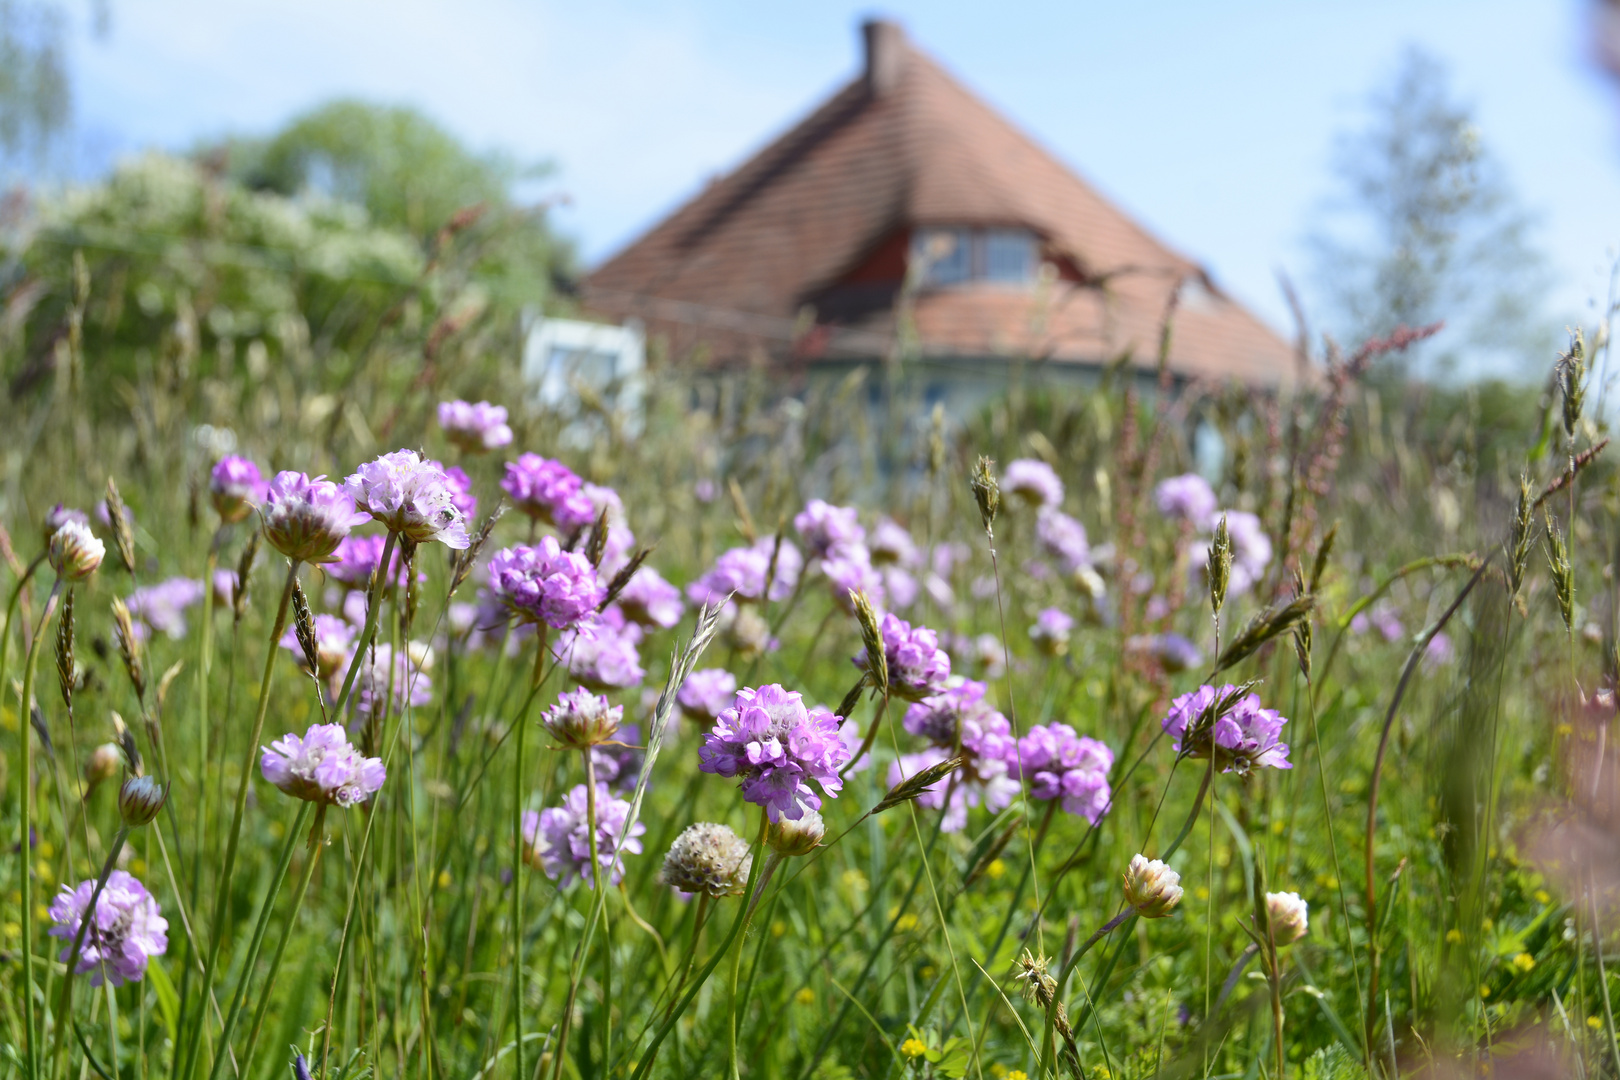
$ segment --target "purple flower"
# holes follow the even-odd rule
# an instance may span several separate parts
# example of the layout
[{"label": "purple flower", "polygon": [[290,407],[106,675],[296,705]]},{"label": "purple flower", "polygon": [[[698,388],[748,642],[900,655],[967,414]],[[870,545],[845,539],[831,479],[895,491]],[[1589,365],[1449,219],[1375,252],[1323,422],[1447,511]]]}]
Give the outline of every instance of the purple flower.
[{"label": "purple flower", "polygon": [[[372,575],[379,565],[387,539],[382,535],[346,536],[333,551],[334,560],[326,565],[325,572],[335,580],[360,590],[367,588]],[[406,579],[402,553],[397,544],[390,560],[390,573],[384,576],[383,585],[387,588],[403,585]]]},{"label": "purple flower", "polygon": [[84,527],[88,533],[89,517],[82,511],[67,507],[63,503],[59,503],[46,513],[42,525],[44,544],[49,545],[50,539],[61,527],[71,522]]},{"label": "purple flower", "polygon": [[583,492],[581,479],[560,462],[525,452],[516,461],[506,463],[506,473],[500,484],[519,510],[537,520],[548,522],[562,532],[573,532],[592,523],[597,516],[590,500]]},{"label": "purple flower", "polygon": [[544,535],[536,546],[520,545],[498,551],[491,558],[488,567],[489,586],[494,595],[523,620],[534,622],[543,622],[555,629],[567,629],[587,618],[606,597],[606,591],[589,561],[579,553],[563,551],[556,538]]},{"label": "purple flower", "polygon": [[1114,762],[1114,755],[1105,744],[1089,737],[1078,736],[1068,724],[1035,725],[1018,743],[1018,762],[1024,779],[1030,781],[1032,798],[1045,801],[1059,799],[1065,812],[1085,817],[1093,826],[1110,807],[1111,793],[1107,777]]},{"label": "purple flower", "polygon": [[[944,689],[951,669],[949,656],[939,646],[937,637],[933,631],[920,625],[914,628],[907,622],[890,613],[884,615],[879,628],[883,639],[891,693],[908,701],[916,701]],[[866,659],[864,652],[854,658],[855,665],[865,667]]]},{"label": "purple flower", "polygon": [[862,593],[878,608],[883,607],[887,600],[884,576],[871,564],[866,547],[860,543],[834,548],[821,562],[821,570],[831,590],[834,600],[850,615],[854,611],[850,595],[851,591]]},{"label": "purple flower", "polygon": [[1425,647],[1423,658],[1424,663],[1431,669],[1438,666],[1449,665],[1455,661],[1456,650],[1449,636],[1444,631],[1436,632]]},{"label": "purple flower", "polygon": [[646,752],[640,745],[640,731],[638,725],[631,724],[620,728],[615,741],[592,746],[590,750],[593,765],[598,781],[616,790],[627,792],[633,790],[639,779]]},{"label": "purple flower", "polygon": [[[994,762],[987,774],[969,773],[965,768],[956,771],[927,789],[915,800],[919,806],[945,810],[940,827],[943,832],[959,832],[966,824],[968,810],[982,803],[991,811],[999,811],[1012,803],[1022,789],[1020,783],[1008,774],[1005,763]],[[887,780],[890,789],[903,780],[951,757],[950,749],[935,746],[913,754],[902,755],[890,764]]]},{"label": "purple flower", "polygon": [[506,408],[483,401],[473,404],[460,399],[441,403],[438,407],[438,421],[446,437],[455,445],[468,453],[481,453],[508,445],[513,441],[513,432],[507,423],[508,415]]},{"label": "purple flower", "polygon": [[623,689],[639,685],[646,675],[640,664],[634,626],[614,626],[610,621],[603,619],[589,625],[581,625],[558,636],[553,655],[567,665],[571,677],[581,685],[597,691]]},{"label": "purple flower", "polygon": [[701,478],[695,482],[693,490],[694,498],[700,503],[705,505],[713,502],[718,495],[718,487],[714,480],[707,478]]},{"label": "purple flower", "polygon": [[855,508],[833,506],[820,499],[812,499],[794,519],[794,527],[804,541],[807,557],[813,559],[825,558],[837,548],[863,543],[866,533],[858,522],[858,513]]},{"label": "purple flower", "polygon": [[313,563],[332,562],[332,553],[352,529],[366,522],[370,516],[356,509],[353,498],[343,488],[321,476],[312,478],[302,472],[282,471],[271,481],[265,503],[260,508],[265,538],[287,558]]},{"label": "purple flower", "polygon": [[[328,680],[345,667],[352,651],[357,629],[347,621],[334,615],[320,614],[313,617],[316,637],[318,670],[314,673],[323,680]],[[305,659],[295,628],[289,628],[280,641],[280,646],[293,653],[300,665],[304,665]]]},{"label": "purple flower", "polygon": [[1000,488],[1004,494],[1017,496],[1033,506],[1054,508],[1062,504],[1064,493],[1064,484],[1050,465],[1036,459],[1018,459],[1008,464],[1000,481]]},{"label": "purple flower", "polygon": [[1050,607],[1039,611],[1036,622],[1028,629],[1031,640],[1043,654],[1054,657],[1060,656],[1067,652],[1071,632],[1075,624],[1073,618],[1057,608]]},{"label": "purple flower", "polygon": [[400,712],[407,706],[418,707],[431,702],[432,682],[408,649],[395,655],[390,645],[379,644],[368,650],[357,673],[352,699],[354,712],[361,718],[373,719]]},{"label": "purple flower", "polygon": [[919,584],[910,571],[898,565],[887,564],[880,567],[882,586],[881,596],[885,597],[888,604],[891,608],[903,610],[910,607],[916,600],[919,594]]},{"label": "purple flower", "polygon": [[[76,973],[94,972],[91,985],[99,986],[108,981],[114,987],[142,980],[150,959],[166,953],[168,922],[161,916],[159,905],[142,883],[127,872],[115,869],[110,873],[91,915],[91,924],[83,939]],[[95,891],[96,881],[91,878],[70,889],[64,884],[48,910],[53,924],[47,933],[66,942],[58,960],[66,963]]]},{"label": "purple flower", "polygon": [[[561,806],[547,808],[539,812],[525,811],[521,818],[526,862],[538,866],[563,889],[578,877],[594,890],[596,877],[591,860],[591,835],[587,786],[580,783],[566,795]],[[642,852],[640,837],[645,831],[645,825],[637,820],[620,845],[620,838],[630,813],[630,802],[613,795],[604,784],[598,783],[595,797],[597,857],[597,866],[607,869],[610,883],[617,884],[623,877],[622,854]]]},{"label": "purple flower", "polygon": [[211,470],[209,488],[211,500],[222,521],[234,523],[242,520],[265,498],[268,488],[257,465],[250,460],[231,454],[221,459]]},{"label": "purple flower", "polygon": [[310,727],[303,738],[290,733],[263,749],[261,771],[265,779],[288,794],[301,799],[345,808],[367,800],[380,789],[386,778],[386,771],[380,758],[364,758],[349,742],[343,726],[337,724],[317,724]]},{"label": "purple flower", "polygon": [[1067,573],[1072,573],[1082,567],[1090,565],[1090,550],[1086,530],[1080,522],[1058,510],[1049,508],[1039,512],[1036,524],[1036,537],[1044,552],[1057,563]]},{"label": "purple flower", "polygon": [[819,810],[822,802],[808,783],[813,779],[830,798],[842,788],[838,768],[848,761],[849,752],[839,734],[840,719],[824,708],[807,710],[800,694],[771,683],[757,689],[745,688],[737,693],[732,706],[722,711],[700,751],[700,770],[725,777],[740,777],[745,800],[765,807],[770,820],[799,819],[807,809]]},{"label": "purple flower", "polygon": [[666,580],[652,567],[643,565],[631,578],[617,597],[616,603],[623,611],[626,618],[642,626],[670,629],[679,623],[685,610],[680,591]]},{"label": "purple flower", "polygon": [[401,449],[381,456],[363,465],[345,481],[345,487],[357,505],[392,531],[417,544],[438,540],[453,549],[466,549],[470,542],[464,517],[456,507],[450,482],[440,466],[424,459],[414,451]]},{"label": "purple flower", "polygon": [[[925,738],[937,746],[949,749],[959,748],[964,754],[990,762],[1009,763],[1017,749],[1007,718],[986,701],[987,685],[981,682],[965,680],[957,685],[910,705],[903,718],[903,725],[908,732]],[[988,765],[979,771],[996,772]]]},{"label": "purple flower", "polygon": [[1170,711],[1162,722],[1163,730],[1171,736],[1173,749],[1190,757],[1209,758],[1213,744],[1216,760],[1224,772],[1237,772],[1242,776],[1259,767],[1293,768],[1288,759],[1289,747],[1277,739],[1287,720],[1276,711],[1262,708],[1257,694],[1238,695],[1238,687],[1227,685],[1217,688],[1205,685],[1173,700]]},{"label": "purple flower", "polygon": [[1357,634],[1365,633],[1368,628],[1375,629],[1386,642],[1395,642],[1403,636],[1404,628],[1398,615],[1392,606],[1384,602],[1379,602],[1370,609],[1358,612],[1349,625],[1351,632]]},{"label": "purple flower", "polygon": [[462,516],[464,522],[472,520],[476,515],[478,500],[472,493],[472,484],[467,474],[459,466],[446,466],[436,460],[429,463],[443,472],[452,505]]},{"label": "purple flower", "polygon": [[[733,548],[723,553],[706,573],[687,587],[687,596],[695,604],[703,604],[722,599],[729,593],[735,593],[737,600],[756,601],[764,598],[767,576],[770,572],[775,537],[764,537],[751,546]],[[792,593],[804,563],[797,549],[791,542],[783,540],[776,555],[775,573],[770,582],[769,599],[775,601],[783,600]]]},{"label": "purple flower", "polygon": [[1161,481],[1155,488],[1155,502],[1160,513],[1168,518],[1189,522],[1197,527],[1203,527],[1210,523],[1218,505],[1216,496],[1207,481],[1197,474],[1189,473]]},{"label": "purple flower", "polygon": [[676,704],[684,715],[691,719],[711,725],[732,703],[737,689],[737,681],[734,675],[723,669],[705,669],[692,672],[677,690]]},{"label": "purple flower", "polygon": [[1155,635],[1134,637],[1127,642],[1127,649],[1145,652],[1152,656],[1166,672],[1174,674],[1199,665],[1202,661],[1202,654],[1196,644],[1181,635],[1167,632]]},{"label": "purple flower", "polygon": [[126,599],[126,605],[130,613],[146,628],[165,634],[172,639],[179,639],[185,635],[187,627],[184,611],[202,599],[205,587],[200,581],[182,577],[174,577],[157,584],[139,588]]},{"label": "purple flower", "polygon": [[911,534],[903,527],[887,517],[881,519],[872,531],[868,544],[871,561],[876,565],[911,567],[919,564],[919,553]]}]

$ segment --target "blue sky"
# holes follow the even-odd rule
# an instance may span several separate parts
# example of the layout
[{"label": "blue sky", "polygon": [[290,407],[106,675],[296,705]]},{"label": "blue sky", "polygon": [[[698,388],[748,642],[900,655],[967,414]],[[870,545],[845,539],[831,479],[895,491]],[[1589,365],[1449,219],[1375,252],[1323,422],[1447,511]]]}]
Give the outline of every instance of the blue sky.
[{"label": "blue sky", "polygon": [[1480,130],[1539,223],[1537,237],[1558,279],[1553,304],[1563,318],[1588,316],[1620,241],[1620,95],[1592,63],[1588,6],[1575,0],[1445,0],[1117,4],[1099,2],[803,4],[700,0],[655,4],[605,0],[584,4],[533,0],[279,0],[275,3],[204,0],[113,2],[111,35],[96,41],[81,26],[72,52],[85,162],[93,166],[145,146],[183,148],[208,135],[268,130],[300,111],[339,93],[418,105],[474,145],[556,164],[545,190],[570,199],[556,219],[590,261],[610,252],[791,122],[857,71],[859,19],[873,13],[901,19],[916,42],[1160,236],[1210,267],[1220,282],[1281,328],[1288,322],[1274,274],[1307,275],[1302,239],[1329,193],[1334,133],[1358,118],[1368,89],[1387,76],[1404,45],[1421,44],[1450,64],[1457,92],[1476,107]]}]

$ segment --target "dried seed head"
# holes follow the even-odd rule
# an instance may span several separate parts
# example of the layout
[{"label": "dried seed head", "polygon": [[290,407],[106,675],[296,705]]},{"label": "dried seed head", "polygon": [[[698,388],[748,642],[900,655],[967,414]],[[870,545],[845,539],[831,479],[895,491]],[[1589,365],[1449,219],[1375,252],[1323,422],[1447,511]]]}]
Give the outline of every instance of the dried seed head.
[{"label": "dried seed head", "polygon": [[112,710],[110,717],[114,730],[116,740],[124,761],[132,773],[137,776],[144,775],[144,765],[132,731],[127,726],[118,712]]},{"label": "dried seed head", "polygon": [[1228,526],[1227,517],[1224,513],[1220,519],[1210,548],[1207,566],[1212,610],[1217,616],[1223,607],[1230,579],[1230,573],[1233,557],[1233,550]]},{"label": "dried seed head", "polygon": [[1560,613],[1568,631],[1573,633],[1573,574],[1564,537],[1551,514],[1547,513],[1545,517],[1544,547]]},{"label": "dried seed head", "polygon": [[586,541],[585,554],[593,568],[600,568],[608,536],[608,509],[605,505],[592,525]]},{"label": "dried seed head", "polygon": [[977,503],[982,523],[988,536],[993,536],[993,524],[999,510],[1000,500],[999,485],[993,470],[994,460],[981,455],[977,460],[970,477],[970,486]]},{"label": "dried seed head", "polygon": [[115,634],[124,667],[138,698],[145,702],[146,681],[139,653],[139,640],[134,629],[131,615],[123,600],[116,597],[111,601]]},{"label": "dried seed head", "polygon": [[795,820],[783,816],[780,820],[770,823],[767,828],[766,842],[773,851],[784,857],[793,857],[805,855],[820,845],[826,831],[825,822],[817,811],[802,806],[801,817]]},{"label": "dried seed head", "polygon": [[74,592],[70,587],[65,596],[59,617],[55,648],[55,658],[60,690],[66,708],[71,712],[73,704],[72,699],[75,680],[74,645]]},{"label": "dried seed head", "polygon": [[88,524],[76,521],[68,521],[59,527],[50,537],[47,555],[52,567],[60,579],[71,582],[85,580],[98,569],[105,557],[105,545],[91,533]]},{"label": "dried seed head", "polygon": [[892,788],[870,813],[875,814],[916,798],[928,790],[934,784],[963,766],[964,758],[956,756],[928,767],[902,780]]},{"label": "dried seed head", "polygon": [[1050,1005],[1056,992],[1056,981],[1049,971],[1050,961],[1045,957],[1037,957],[1026,948],[1016,963],[1018,970],[1014,977],[1021,984],[1021,989],[1027,999],[1042,1009]]},{"label": "dried seed head", "polygon": [[119,810],[126,827],[134,828],[146,825],[156,817],[167,798],[167,789],[152,778],[145,776],[134,776],[125,780],[119,791]]},{"label": "dried seed head", "polygon": [[[1309,681],[1312,671],[1312,627],[1309,611],[1303,618],[1295,624],[1291,631],[1297,659],[1302,673]],[[1294,585],[1296,596],[1308,596],[1305,580],[1297,568],[1294,574]]]},{"label": "dried seed head", "polygon": [[1576,329],[1572,335],[1569,349],[1559,357],[1555,370],[1563,401],[1563,423],[1567,439],[1572,442],[1583,410],[1586,372],[1584,335],[1580,329]]},{"label": "dried seed head", "polygon": [[1301,591],[1315,593],[1318,589],[1336,541],[1338,526],[1336,521],[1323,537],[1317,551],[1310,576],[1308,588]]},{"label": "dried seed head", "polygon": [[860,627],[867,660],[867,671],[874,686],[879,694],[887,695],[889,688],[889,675],[884,644],[877,613],[863,591],[849,590],[849,596]]},{"label": "dried seed head", "polygon": [[306,670],[312,673],[320,671],[319,656],[319,646],[316,625],[301,584],[295,580],[293,593],[294,623],[295,636],[305,660]]},{"label": "dried seed head", "polygon": [[653,547],[644,547],[636,550],[625,565],[618,571],[609,583],[603,599],[596,610],[603,611],[615,601],[653,551]]},{"label": "dried seed head", "polygon": [[1301,622],[1308,619],[1314,605],[1314,598],[1307,594],[1295,597],[1285,603],[1273,605],[1256,614],[1221,653],[1214,668],[1215,674],[1225,670],[1252,654],[1268,641],[1291,630]]},{"label": "dried seed head", "polygon": [[238,564],[232,597],[233,620],[239,623],[245,612],[249,598],[251,573],[259,546],[261,535],[260,530],[254,530],[249,534]]},{"label": "dried seed head", "polygon": [[488,541],[496,522],[504,515],[509,507],[504,497],[496,506],[492,513],[486,517],[468,547],[458,556],[450,584],[449,595],[453,596],[470,574],[480,553]]},{"label": "dried seed head", "polygon": [[1159,860],[1150,860],[1139,853],[1134,855],[1123,878],[1125,899],[1142,917],[1154,919],[1168,917],[1180,901],[1183,894],[1178,873]]},{"label": "dried seed head", "polygon": [[106,491],[106,505],[120,559],[126,570],[132,575],[135,571],[135,549],[130,516],[114,479],[109,476]]},{"label": "dried seed head", "polygon": [[727,826],[707,822],[692,824],[676,838],[665,857],[661,875],[664,882],[684,892],[705,895],[714,898],[740,894],[745,890],[751,864],[749,845]]},{"label": "dried seed head", "polygon": [[1516,597],[1521,589],[1530,549],[1533,541],[1534,523],[1534,500],[1527,476],[1521,474],[1520,492],[1512,526],[1509,550],[1509,583],[1512,596]]}]

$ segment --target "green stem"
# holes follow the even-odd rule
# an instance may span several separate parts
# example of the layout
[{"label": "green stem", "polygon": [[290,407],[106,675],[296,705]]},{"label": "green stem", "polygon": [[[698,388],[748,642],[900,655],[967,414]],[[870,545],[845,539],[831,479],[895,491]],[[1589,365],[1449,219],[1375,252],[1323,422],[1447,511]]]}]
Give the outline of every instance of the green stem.
[{"label": "green stem", "polygon": [[58,579],[45,603],[38,625],[31,638],[25,661],[24,677],[18,713],[19,736],[22,743],[20,869],[22,878],[21,917],[25,1053],[25,1076],[32,1078],[39,1076],[35,1026],[33,991],[33,951],[32,847],[33,741],[31,707],[38,651],[62,582]]},{"label": "green stem", "polygon": [[[269,702],[271,681],[300,564],[299,560],[289,560],[288,570],[270,637],[254,722],[246,745],[227,844],[218,882],[210,931],[211,941],[201,983],[201,1000],[206,1002],[211,994],[218,958],[227,929],[228,901],[247,796]],[[190,1077],[194,1073],[203,1028],[207,1022],[206,1009],[199,1009],[197,1030],[193,1032],[186,1066],[180,1075]],[[215,1063],[228,1053],[228,1037],[222,1041]]]},{"label": "green stem", "polygon": [[230,1042],[241,1013],[249,983],[252,977],[276,899],[310,811],[310,803],[303,802],[300,808],[279,857],[268,889],[262,902],[258,918],[244,958],[242,968],[220,1039],[219,1052],[215,1054],[208,1076],[210,1080],[218,1080],[222,1063],[230,1056]]},{"label": "green stem", "polygon": [[367,614],[362,634],[357,644],[340,693],[330,714],[335,717],[342,716],[357,675],[375,635],[383,590],[389,580],[390,564],[399,535],[390,529],[368,593]]},{"label": "green stem", "polygon": [[[513,1076],[520,1080],[526,1075],[523,1066],[523,1007],[524,1003],[523,910],[525,844],[522,833],[524,758],[528,712],[536,694],[531,690],[515,723],[517,736],[512,778],[514,851],[513,856],[512,903],[512,925],[514,960],[512,991],[515,1032],[514,1056],[515,1064]],[[538,628],[537,650],[532,685],[535,691],[544,680],[540,674],[547,648],[547,632],[542,623]]]},{"label": "green stem", "polygon": [[317,809],[308,837],[307,861],[289,912],[261,988],[247,1047],[241,1059],[241,1075],[250,1076],[257,1041],[269,1008],[272,989],[277,977],[282,958],[324,848],[323,826],[327,808],[325,804],[320,804]]}]

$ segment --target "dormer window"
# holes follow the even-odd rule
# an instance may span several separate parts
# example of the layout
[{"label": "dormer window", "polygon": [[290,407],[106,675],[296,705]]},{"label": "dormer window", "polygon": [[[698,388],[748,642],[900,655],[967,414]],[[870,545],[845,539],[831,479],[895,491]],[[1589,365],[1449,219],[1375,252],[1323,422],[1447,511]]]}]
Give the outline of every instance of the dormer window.
[{"label": "dormer window", "polygon": [[1038,269],[1040,242],[1029,230],[1008,228],[927,227],[913,231],[911,250],[912,265],[921,269],[920,282],[924,287],[942,287],[982,281],[1006,284],[1025,284],[1034,281]]}]

